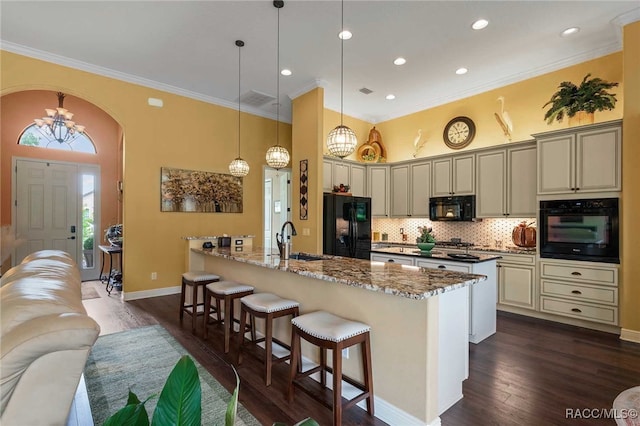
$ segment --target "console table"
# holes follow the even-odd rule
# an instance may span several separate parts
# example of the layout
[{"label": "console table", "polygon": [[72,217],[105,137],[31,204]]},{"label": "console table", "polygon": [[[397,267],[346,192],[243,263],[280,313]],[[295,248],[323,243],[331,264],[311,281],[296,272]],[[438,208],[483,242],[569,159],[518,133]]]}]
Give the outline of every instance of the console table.
[{"label": "console table", "polygon": [[[106,283],[106,289],[109,295],[114,287],[122,288],[122,276],[123,272],[122,263],[122,254],[123,250],[121,246],[115,246],[99,245],[99,248],[102,252],[102,261],[100,275],[100,280],[104,283]],[[117,255],[119,255],[119,274],[114,273],[113,268],[113,255]],[[109,263],[108,274],[104,275],[103,272],[106,263],[104,257],[109,254]]]}]

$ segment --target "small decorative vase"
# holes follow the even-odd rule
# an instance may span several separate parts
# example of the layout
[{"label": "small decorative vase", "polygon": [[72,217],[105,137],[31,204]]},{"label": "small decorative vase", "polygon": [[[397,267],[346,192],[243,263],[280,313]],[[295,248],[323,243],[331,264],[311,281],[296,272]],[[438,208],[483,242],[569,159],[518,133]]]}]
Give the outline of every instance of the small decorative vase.
[{"label": "small decorative vase", "polygon": [[430,253],[433,248],[435,247],[435,243],[417,243],[418,248],[419,248],[422,253]]}]

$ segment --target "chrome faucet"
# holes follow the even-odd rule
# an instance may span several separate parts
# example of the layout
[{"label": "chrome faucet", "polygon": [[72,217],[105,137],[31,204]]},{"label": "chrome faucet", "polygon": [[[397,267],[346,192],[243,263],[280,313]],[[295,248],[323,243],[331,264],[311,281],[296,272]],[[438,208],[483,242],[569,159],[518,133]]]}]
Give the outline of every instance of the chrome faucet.
[{"label": "chrome faucet", "polygon": [[286,243],[286,241],[284,237],[284,233],[287,225],[290,225],[291,229],[291,236],[296,236],[297,232],[294,225],[291,221],[286,221],[283,225],[280,234],[276,233],[276,240],[280,255],[281,259],[283,257],[284,251],[284,246]]}]

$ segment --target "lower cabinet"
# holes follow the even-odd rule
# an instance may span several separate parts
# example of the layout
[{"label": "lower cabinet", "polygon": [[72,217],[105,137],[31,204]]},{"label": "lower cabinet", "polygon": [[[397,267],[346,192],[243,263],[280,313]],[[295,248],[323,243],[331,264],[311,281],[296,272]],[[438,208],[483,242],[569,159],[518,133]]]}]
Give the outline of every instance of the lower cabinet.
[{"label": "lower cabinet", "polygon": [[389,255],[378,253],[371,253],[370,260],[373,261],[395,263],[411,266],[414,266],[414,262],[412,257],[404,256],[399,256]]},{"label": "lower cabinet", "polygon": [[542,260],[539,262],[540,268],[540,311],[558,315],[581,319],[612,325],[618,325],[618,265],[574,261]]},{"label": "lower cabinet", "polygon": [[534,310],[536,309],[536,279],[535,256],[531,255],[504,254],[498,262],[498,298],[499,304]]}]

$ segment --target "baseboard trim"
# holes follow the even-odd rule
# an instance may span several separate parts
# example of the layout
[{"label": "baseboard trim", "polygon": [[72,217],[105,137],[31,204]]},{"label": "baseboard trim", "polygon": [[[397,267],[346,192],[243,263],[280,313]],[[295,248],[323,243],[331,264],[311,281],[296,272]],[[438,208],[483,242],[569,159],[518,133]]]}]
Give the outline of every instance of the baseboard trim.
[{"label": "baseboard trim", "polygon": [[499,311],[510,313],[553,322],[568,325],[606,332],[619,335],[620,333],[620,327],[611,325],[588,321],[575,318],[566,317],[528,309],[498,304],[497,309]]},{"label": "baseboard trim", "polygon": [[620,339],[623,340],[636,343],[640,343],[640,331],[633,330],[627,329],[622,328],[621,330]]},{"label": "baseboard trim", "polygon": [[123,292],[123,301],[129,301],[148,298],[177,294],[181,293],[181,286],[175,286],[173,287],[168,287],[156,289],[139,291],[135,292]]}]

